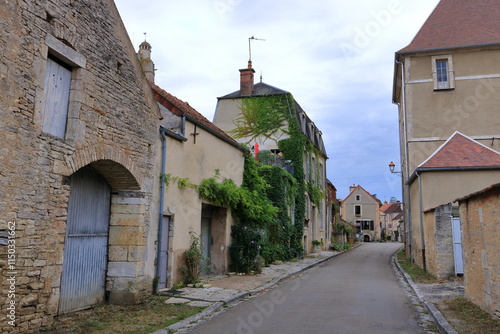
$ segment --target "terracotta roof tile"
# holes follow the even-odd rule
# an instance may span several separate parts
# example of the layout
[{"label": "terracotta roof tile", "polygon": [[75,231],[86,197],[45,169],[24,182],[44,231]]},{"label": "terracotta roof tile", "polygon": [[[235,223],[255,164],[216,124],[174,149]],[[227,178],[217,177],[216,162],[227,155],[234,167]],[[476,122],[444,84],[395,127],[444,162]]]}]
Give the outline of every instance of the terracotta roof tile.
[{"label": "terracotta roof tile", "polygon": [[187,114],[193,118],[234,143],[238,143],[235,140],[222,130],[211,122],[187,103],[181,100],[169,93],[164,90],[152,82],[148,82],[153,90],[156,100],[170,111],[178,116],[182,116],[183,114]]},{"label": "terracotta roof tile", "polygon": [[446,48],[451,48],[500,43],[500,1],[496,0],[441,0],[411,43],[406,47],[399,51],[398,53]]},{"label": "terracotta roof tile", "polygon": [[472,167],[500,167],[500,153],[468,137],[457,131],[437,150],[425,161],[418,168],[449,168]]},{"label": "terracotta roof tile", "polygon": [[380,211],[386,214],[398,213],[402,211],[401,208],[401,203],[386,203],[380,207]]}]

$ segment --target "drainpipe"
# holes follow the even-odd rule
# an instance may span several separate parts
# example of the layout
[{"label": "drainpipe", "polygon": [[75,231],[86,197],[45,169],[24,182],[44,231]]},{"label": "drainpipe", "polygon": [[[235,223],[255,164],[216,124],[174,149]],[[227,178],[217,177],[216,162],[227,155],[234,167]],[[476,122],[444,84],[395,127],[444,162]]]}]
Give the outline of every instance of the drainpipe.
[{"label": "drainpipe", "polygon": [[184,114],[186,113],[182,114],[181,119],[181,135],[184,136],[185,136],[185,130],[186,118],[186,114]]},{"label": "drainpipe", "polygon": [[396,58],[395,62],[401,66],[401,78],[402,82],[401,87],[402,87],[401,98],[401,104],[403,127],[403,140],[404,144],[403,146],[405,169],[405,173],[402,173],[402,181],[403,195],[406,194],[406,200],[407,201],[403,200],[404,204],[407,208],[407,216],[405,220],[405,226],[408,230],[408,240],[407,240],[409,248],[410,261],[413,262],[412,247],[412,221],[411,217],[410,194],[410,185],[405,182],[404,177],[409,177],[409,169],[408,148],[407,121],[406,104],[406,100],[405,69],[404,62],[398,61]]},{"label": "drainpipe", "polygon": [[[157,257],[156,275],[159,279],[160,275],[160,262],[162,245],[161,243],[163,231],[163,215],[164,207],[165,187],[165,183],[162,178],[160,181],[160,202],[159,209],[158,232]],[[164,175],[166,170],[166,162],[167,144],[167,140],[166,135],[164,129],[160,127],[160,132],[162,144],[161,165],[161,175]],[[166,267],[168,268],[168,250],[167,252],[167,260]],[[167,242],[166,248],[168,249],[168,238],[166,238]],[[167,232],[168,234],[170,222],[167,227]],[[166,282],[168,283],[168,276],[167,274]]]},{"label": "drainpipe", "polygon": [[417,170],[416,176],[417,174],[418,180],[419,201],[419,206],[420,226],[422,248],[423,269],[426,270],[426,265],[425,244],[424,228],[423,215],[423,202],[422,197],[421,180],[421,176]]}]

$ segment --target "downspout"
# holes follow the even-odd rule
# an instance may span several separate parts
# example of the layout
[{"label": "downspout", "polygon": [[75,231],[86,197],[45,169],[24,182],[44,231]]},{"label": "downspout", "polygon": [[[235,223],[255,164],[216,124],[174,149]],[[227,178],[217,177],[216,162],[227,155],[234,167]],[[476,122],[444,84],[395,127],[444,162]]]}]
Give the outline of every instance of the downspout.
[{"label": "downspout", "polygon": [[423,204],[422,195],[421,180],[421,176],[417,170],[416,176],[417,174],[418,180],[419,204],[420,227],[421,239],[422,246],[421,250],[422,252],[423,268],[426,272],[426,264],[425,243],[424,227],[423,214]]},{"label": "downspout", "polygon": [[[163,214],[164,208],[165,186],[165,182],[162,176],[165,174],[166,168],[167,138],[163,128],[160,127],[160,132],[162,144],[161,163],[160,188],[160,202],[159,209],[158,232],[157,257],[156,275],[158,278],[161,276],[160,269],[160,262],[162,245],[161,243],[163,232]],[[168,252],[167,250],[166,264],[166,268],[168,268]],[[171,226],[169,221],[167,228],[167,234]],[[168,287],[168,274],[166,277],[166,283]],[[168,251],[168,238],[166,238],[167,242],[166,248]]]},{"label": "downspout", "polygon": [[407,123],[406,102],[406,94],[405,73],[405,69],[404,62],[398,61],[396,58],[395,62],[401,66],[401,78],[402,82],[401,87],[402,87],[401,98],[401,106],[403,122],[403,138],[404,144],[403,149],[405,162],[405,173],[402,173],[402,186],[403,194],[406,194],[407,200],[403,200],[404,204],[407,208],[407,216],[405,220],[405,224],[408,229],[408,242],[410,257],[410,261],[413,262],[412,250],[412,221],[411,216],[410,193],[410,185],[405,182],[404,177],[409,178],[409,170],[408,147]]},{"label": "downspout", "polygon": [[185,136],[185,129],[186,119],[186,115],[184,112],[181,117],[181,135],[184,136]]}]

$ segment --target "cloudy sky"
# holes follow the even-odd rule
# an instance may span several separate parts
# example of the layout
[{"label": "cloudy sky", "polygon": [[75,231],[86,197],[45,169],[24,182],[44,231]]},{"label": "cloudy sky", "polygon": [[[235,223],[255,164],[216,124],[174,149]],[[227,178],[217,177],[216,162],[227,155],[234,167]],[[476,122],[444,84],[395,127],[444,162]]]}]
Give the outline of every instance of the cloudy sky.
[{"label": "cloudy sky", "polygon": [[152,0],[148,1],[126,0],[115,0],[131,40],[136,48],[146,38],[152,46],[152,58],[157,68],[155,82],[164,89],[189,104],[212,121],[218,98],[239,89],[239,69],[246,67],[249,56],[249,38],[253,36],[258,39],[251,42],[251,55],[257,83],[261,74],[263,82],[290,92],[322,132],[329,159],[327,163],[327,176],[337,188],[339,198],[346,198],[350,184],[359,184],[383,201],[394,197],[401,199],[400,176],[389,172],[388,165],[391,160],[399,166],[399,151],[397,107],[391,103],[394,62],[394,52],[408,45],[437,4],[439,0],[361,0],[353,1],[331,0],[279,0],[275,1],[253,0]]}]

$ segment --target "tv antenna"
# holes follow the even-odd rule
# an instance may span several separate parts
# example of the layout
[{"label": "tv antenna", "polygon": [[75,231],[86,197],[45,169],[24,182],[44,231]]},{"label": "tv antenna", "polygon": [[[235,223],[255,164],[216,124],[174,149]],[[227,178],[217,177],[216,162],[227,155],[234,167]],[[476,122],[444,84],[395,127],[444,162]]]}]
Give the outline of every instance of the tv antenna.
[{"label": "tv antenna", "polygon": [[249,61],[251,61],[251,42],[252,40],[267,41],[264,39],[255,38],[254,36],[252,36],[248,39],[249,41]]}]

